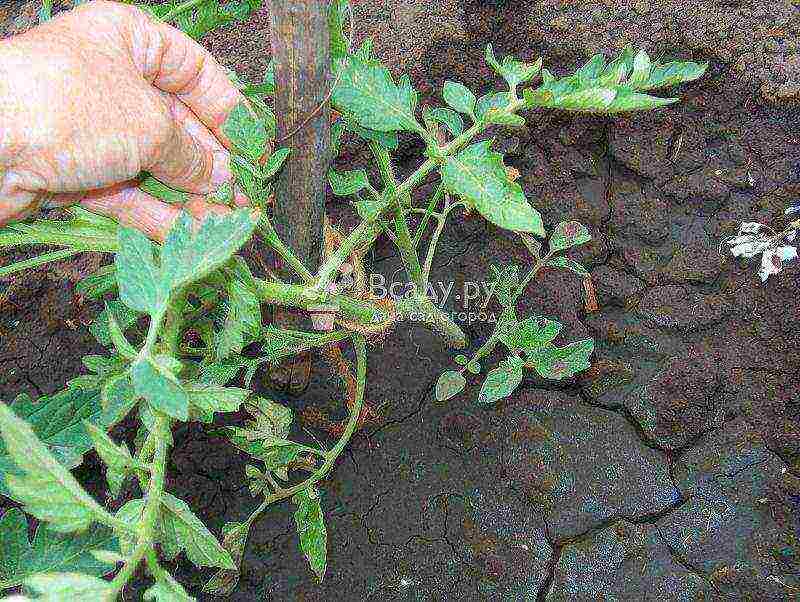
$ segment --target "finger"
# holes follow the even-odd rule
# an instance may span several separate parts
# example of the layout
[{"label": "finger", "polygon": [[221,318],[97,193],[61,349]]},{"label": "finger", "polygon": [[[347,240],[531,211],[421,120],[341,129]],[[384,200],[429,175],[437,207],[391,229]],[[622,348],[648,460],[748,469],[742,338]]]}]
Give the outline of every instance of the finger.
[{"label": "finger", "polygon": [[100,190],[92,191],[86,194],[80,204],[87,209],[108,217],[118,220],[121,225],[134,228],[143,232],[147,237],[162,243],[173,222],[180,213],[180,207],[165,203],[139,190],[135,182],[128,182]]},{"label": "finger", "polygon": [[158,179],[175,188],[199,194],[210,194],[223,183],[231,180],[230,158],[227,152],[207,129],[175,96],[166,95],[172,119],[172,135],[144,167],[148,171]]},{"label": "finger", "polygon": [[153,20],[142,14],[131,30],[133,58],[142,75],[156,87],[166,92],[177,95],[224,146],[229,147],[230,142],[222,131],[222,126],[230,112],[244,97],[231,82],[226,72],[202,46],[180,31],[166,24]]}]

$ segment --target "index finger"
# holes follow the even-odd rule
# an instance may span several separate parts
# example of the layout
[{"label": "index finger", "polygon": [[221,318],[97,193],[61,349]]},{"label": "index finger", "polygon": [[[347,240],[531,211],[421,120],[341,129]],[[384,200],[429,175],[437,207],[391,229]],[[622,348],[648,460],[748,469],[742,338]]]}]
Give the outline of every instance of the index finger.
[{"label": "index finger", "polygon": [[225,147],[230,148],[230,141],[222,130],[222,126],[233,108],[245,98],[234,86],[225,70],[206,49],[181,31],[165,23],[157,21],[143,13],[131,30],[131,50],[135,64],[145,78],[158,88],[178,97],[217,138]]}]

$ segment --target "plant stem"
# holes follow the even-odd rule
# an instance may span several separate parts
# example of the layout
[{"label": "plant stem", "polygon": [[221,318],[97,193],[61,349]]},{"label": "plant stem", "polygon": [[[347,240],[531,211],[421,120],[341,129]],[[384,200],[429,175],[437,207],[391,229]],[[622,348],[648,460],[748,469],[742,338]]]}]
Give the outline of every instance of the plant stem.
[{"label": "plant stem", "polygon": [[418,227],[413,240],[415,247],[418,247],[426,229],[430,219],[434,214],[436,208],[440,200],[444,193],[444,187],[441,183],[432,197],[430,202]]},{"label": "plant stem", "polygon": [[292,270],[308,284],[312,284],[315,280],[313,276],[302,262],[294,253],[280,238],[271,222],[264,213],[258,225],[258,232],[264,239]]},{"label": "plant stem", "polygon": [[184,12],[191,10],[202,4],[208,0],[188,0],[188,1],[175,7],[175,8],[161,18],[164,22],[168,22],[174,19]]},{"label": "plant stem", "polygon": [[167,439],[164,431],[168,426],[168,419],[163,414],[157,413],[153,426],[155,448],[150,481],[144,510],[138,532],[137,545],[133,552],[111,584],[112,589],[107,598],[109,601],[113,601],[129,580],[140,562],[153,549],[153,536],[156,522],[159,516],[165,476],[165,469],[167,453]]}]

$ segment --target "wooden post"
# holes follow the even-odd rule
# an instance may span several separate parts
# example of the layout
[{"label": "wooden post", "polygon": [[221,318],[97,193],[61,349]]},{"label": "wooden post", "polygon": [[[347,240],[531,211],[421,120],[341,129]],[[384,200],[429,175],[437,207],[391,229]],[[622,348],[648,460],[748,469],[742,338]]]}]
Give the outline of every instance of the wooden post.
[{"label": "wooden post", "polygon": [[318,269],[321,254],[326,180],[329,165],[330,129],[330,106],[326,99],[332,82],[330,78],[329,33],[327,20],[328,0],[270,0],[271,44],[276,84],[275,111],[278,123],[276,147],[289,147],[292,152],[277,182],[275,213],[275,226],[278,234],[313,273]]},{"label": "wooden post", "polygon": [[[330,106],[326,99],[331,85],[329,48],[330,38],[327,19],[329,0],[270,0],[271,46],[275,69],[275,112],[277,120],[276,148],[289,147],[291,153],[277,181],[274,217],[276,232],[313,274],[318,270],[321,256],[327,173],[330,160]],[[269,372],[273,388],[299,396],[309,385],[311,366],[310,354],[306,353],[283,363]],[[276,325],[287,328],[308,327],[295,315],[281,311],[274,316]],[[293,274],[282,266],[276,266],[285,278],[292,278]]]}]

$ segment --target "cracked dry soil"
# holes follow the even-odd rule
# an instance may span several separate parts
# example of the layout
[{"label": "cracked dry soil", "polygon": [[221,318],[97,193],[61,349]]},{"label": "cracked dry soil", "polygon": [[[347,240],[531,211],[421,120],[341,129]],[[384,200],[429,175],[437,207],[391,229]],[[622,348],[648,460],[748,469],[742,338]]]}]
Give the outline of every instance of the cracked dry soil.
[{"label": "cracked dry soil", "polygon": [[[688,3],[669,0],[584,1],[384,0],[356,3],[356,38],[373,35],[378,53],[396,73],[410,72],[424,103],[435,97],[445,79],[455,79],[482,93],[496,81],[481,59],[485,43],[523,58],[541,56],[558,73],[572,69],[594,52],[612,53],[630,42],[661,55],[711,61],[708,76],[679,90],[683,102],[658,112],[608,119],[548,113],[531,117],[526,128],[492,132],[549,227],[566,218],[589,224],[595,241],[575,256],[590,267],[599,293],[600,311],[584,312],[579,281],[561,273],[546,272],[530,286],[521,307],[565,322],[564,341],[591,335],[598,345],[592,368],[570,383],[554,384],[528,378],[513,397],[491,408],[476,405],[477,385],[444,406],[432,402],[432,385],[449,360],[432,335],[419,329],[397,333],[372,352],[368,377],[368,400],[388,408],[383,422],[358,436],[324,487],[331,562],[323,585],[315,584],[298,550],[288,507],[275,507],[254,529],[244,558],[242,579],[229,600],[567,601],[624,600],[800,600],[800,397],[796,346],[800,309],[797,264],[761,286],[753,268],[718,256],[718,243],[744,219],[771,220],[800,195],[800,7],[787,0]],[[73,264],[66,264],[13,292],[0,318],[3,396],[54,391],[80,369],[80,356],[96,349],[84,327],[98,307],[76,302],[72,293]],[[224,522],[243,519],[257,503],[246,492],[243,457],[200,425],[179,428],[169,467],[169,490],[186,501],[218,533]],[[447,230],[433,279],[457,284],[486,277],[488,263],[526,260],[511,237],[479,220],[467,220]],[[251,78],[259,78],[267,61],[268,12],[265,8],[248,24],[215,34],[204,43],[221,61]],[[286,401],[301,415],[310,407],[337,411],[339,394],[319,370],[306,396]],[[394,278],[400,262],[383,243],[373,255],[372,270]],[[208,575],[179,560],[179,579],[197,596]],[[422,149],[404,138],[397,158],[401,171],[413,169]],[[3,7],[10,32],[26,28],[24,2]],[[92,456],[80,470],[82,480],[99,492],[103,470]],[[347,208],[332,198],[328,209],[336,222],[352,223]],[[475,345],[490,332],[488,324],[466,326]],[[352,143],[341,161],[365,161],[364,149]]]}]

